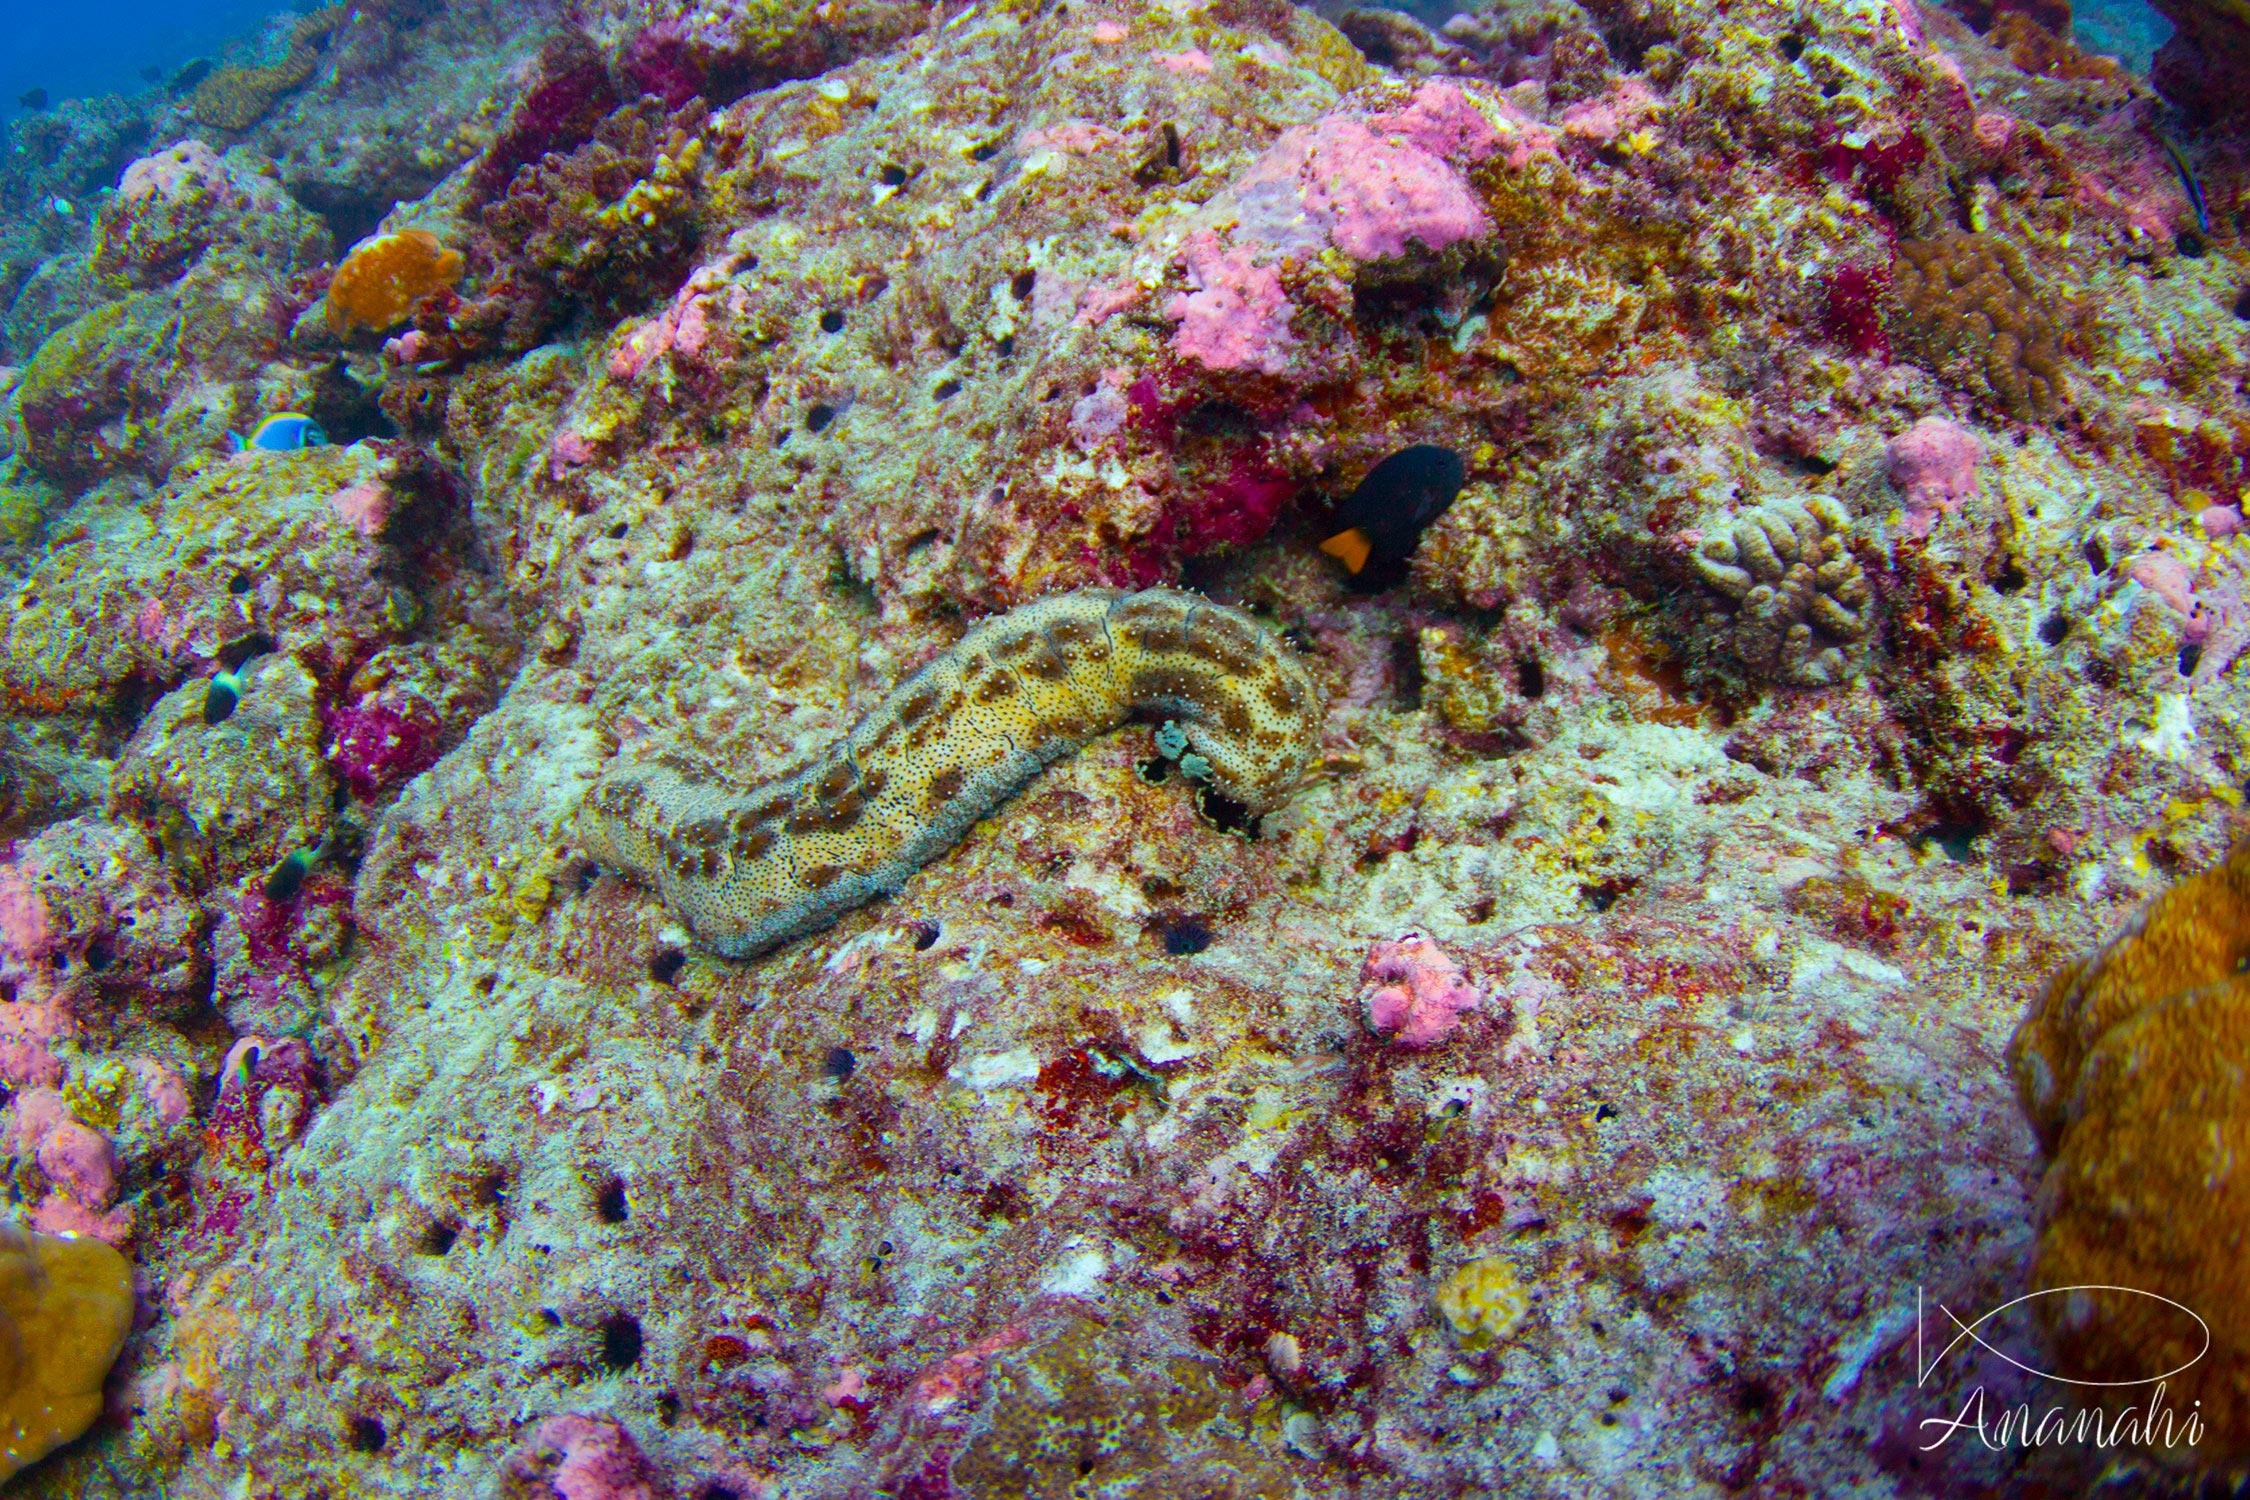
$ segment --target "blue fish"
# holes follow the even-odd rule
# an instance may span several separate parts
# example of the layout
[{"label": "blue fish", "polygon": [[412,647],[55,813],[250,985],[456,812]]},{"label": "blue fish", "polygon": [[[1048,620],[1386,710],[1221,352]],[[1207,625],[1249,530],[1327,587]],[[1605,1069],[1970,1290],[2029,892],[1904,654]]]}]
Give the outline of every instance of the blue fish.
[{"label": "blue fish", "polygon": [[2181,148],[2168,136],[2159,131],[2156,138],[2173,165],[2196,215],[2199,231],[2208,236],[2210,227],[2206,197],[2199,179]]},{"label": "blue fish", "polygon": [[259,425],[252,436],[246,440],[230,429],[229,436],[238,452],[246,448],[272,452],[288,452],[325,444],[327,440],[325,432],[315,420],[302,414],[286,413],[269,417]]}]

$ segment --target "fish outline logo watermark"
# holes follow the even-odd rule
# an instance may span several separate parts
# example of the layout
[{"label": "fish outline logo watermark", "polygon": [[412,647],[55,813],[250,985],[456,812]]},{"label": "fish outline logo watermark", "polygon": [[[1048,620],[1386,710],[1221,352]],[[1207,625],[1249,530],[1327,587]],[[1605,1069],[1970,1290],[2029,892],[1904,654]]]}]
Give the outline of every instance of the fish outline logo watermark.
[{"label": "fish outline logo watermark", "polygon": [[[2132,1403],[2111,1418],[2105,1406],[2080,1406],[2073,1412],[2058,1404],[2035,1416],[2028,1400],[2002,1409],[1997,1421],[1987,1418],[1985,1385],[1975,1385],[1955,1415],[1922,1418],[1917,1430],[1925,1436],[1932,1427],[1943,1429],[1935,1439],[1919,1444],[1923,1452],[1933,1451],[1967,1429],[1992,1451],[2076,1442],[2103,1448],[2125,1445],[2195,1446],[2202,1434],[2198,1401],[2181,1417],[2163,1407],[2167,1382],[2198,1364],[2211,1351],[2212,1335],[2208,1322],[2183,1302],[2140,1288],[2107,1284],[2086,1284],[2042,1289],[2020,1295],[1967,1322],[1942,1302],[1935,1304],[1957,1331],[1935,1355],[1928,1355],[1924,1288],[1917,1286],[1915,1315],[1917,1388],[1923,1388],[1944,1359],[1967,1341],[2033,1378],[2084,1389],[2109,1391],[2152,1387],[2145,1413]],[[2158,1374],[2125,1380],[2085,1380],[2040,1369],[1996,1346],[1979,1332],[2004,1313],[2040,1298],[2077,1293],[2118,1293],[2152,1299],[2189,1316],[2202,1333],[2202,1344],[2191,1357]]]}]

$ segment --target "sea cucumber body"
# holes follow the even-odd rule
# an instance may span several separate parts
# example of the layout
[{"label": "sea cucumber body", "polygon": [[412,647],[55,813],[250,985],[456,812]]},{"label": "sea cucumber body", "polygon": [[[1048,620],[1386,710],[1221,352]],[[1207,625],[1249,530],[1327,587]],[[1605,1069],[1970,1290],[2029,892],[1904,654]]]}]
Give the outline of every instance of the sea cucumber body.
[{"label": "sea cucumber body", "polygon": [[827,925],[843,912],[897,888],[1047,764],[1144,711],[1180,721],[1219,789],[1257,811],[1272,807],[1295,785],[1316,740],[1322,705],[1310,676],[1291,651],[1246,614],[1175,590],[1084,590],[1038,601],[982,623],[892,691],[842,741],[808,767],[745,792],[675,758],[611,773],[596,789],[581,820],[581,844],[596,861],[651,883],[704,943],[723,955],[742,958]]}]

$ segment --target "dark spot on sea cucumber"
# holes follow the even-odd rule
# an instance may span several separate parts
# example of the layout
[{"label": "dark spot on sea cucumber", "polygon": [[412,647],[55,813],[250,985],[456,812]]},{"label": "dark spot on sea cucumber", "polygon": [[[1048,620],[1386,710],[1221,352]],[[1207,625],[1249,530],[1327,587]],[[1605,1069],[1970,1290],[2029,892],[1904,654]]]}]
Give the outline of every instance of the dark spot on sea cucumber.
[{"label": "dark spot on sea cucumber", "polygon": [[822,774],[814,788],[815,795],[823,800],[833,800],[850,785],[853,773],[849,763],[838,761]]},{"label": "dark spot on sea cucumber", "polygon": [[1070,663],[1064,656],[1043,644],[1022,664],[1023,670],[1042,680],[1052,682],[1066,678],[1070,671]]},{"label": "dark spot on sea cucumber", "polygon": [[952,766],[934,775],[929,782],[925,799],[928,806],[935,809],[950,803],[958,794],[966,779],[966,772],[960,766]]},{"label": "dark spot on sea cucumber", "polygon": [[760,823],[738,833],[728,852],[737,863],[746,863],[758,859],[770,849],[778,836],[775,829],[767,824]]},{"label": "dark spot on sea cucumber", "polygon": [[602,1342],[601,1361],[610,1370],[620,1372],[635,1367],[640,1357],[643,1346],[643,1335],[638,1320],[626,1314],[619,1314],[605,1321],[601,1327]]},{"label": "dark spot on sea cucumber", "polygon": [[660,984],[673,985],[686,963],[686,954],[678,949],[666,948],[658,950],[652,957],[649,966],[650,977]]},{"label": "dark spot on sea cucumber", "polygon": [[1277,711],[1293,715],[1301,713],[1304,707],[1302,691],[1295,682],[1285,677],[1278,676],[1268,680],[1261,692],[1267,703]]},{"label": "dark spot on sea cucumber", "polygon": [[1016,692],[1018,684],[1012,674],[1004,671],[996,671],[976,687],[974,695],[979,702],[996,702]]},{"label": "dark spot on sea cucumber", "polygon": [[939,695],[936,688],[926,686],[904,701],[897,710],[897,721],[910,728],[918,724],[927,717],[937,705]]},{"label": "dark spot on sea cucumber", "polygon": [[815,890],[826,889],[842,872],[842,867],[834,864],[822,864],[809,867],[801,872],[800,879],[807,886]]}]

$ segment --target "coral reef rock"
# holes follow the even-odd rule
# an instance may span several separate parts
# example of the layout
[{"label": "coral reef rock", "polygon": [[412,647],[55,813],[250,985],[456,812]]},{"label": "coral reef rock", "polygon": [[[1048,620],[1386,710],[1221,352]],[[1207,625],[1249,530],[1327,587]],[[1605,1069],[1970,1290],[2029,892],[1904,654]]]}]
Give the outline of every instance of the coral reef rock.
[{"label": "coral reef rock", "polygon": [[[2052,1],[1646,0],[1403,10],[1269,0],[379,1],[263,25],[147,90],[14,120],[0,178],[0,1159],[18,1232],[130,1259],[130,1306],[29,1354],[76,1351],[9,1492],[61,1500],[474,1495],[657,1500],[2066,1494],[2222,1488],[2243,1458],[2232,1103],[2250,710],[2249,135],[2229,109],[2171,110],[2229,90],[2215,4],[2150,78],[2096,44],[2117,17]],[[2158,1304],[2073,1303],[2061,1286],[2140,1280],[2211,1322],[2199,1441],[1984,1442],[1963,1411],[2122,1412],[2125,1396],[2048,1380],[2169,1347]],[[1932,1366],[1916,1348],[2013,1304]],[[290,415],[288,452],[241,441]]]}]

